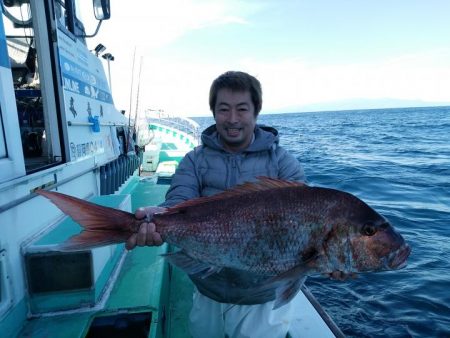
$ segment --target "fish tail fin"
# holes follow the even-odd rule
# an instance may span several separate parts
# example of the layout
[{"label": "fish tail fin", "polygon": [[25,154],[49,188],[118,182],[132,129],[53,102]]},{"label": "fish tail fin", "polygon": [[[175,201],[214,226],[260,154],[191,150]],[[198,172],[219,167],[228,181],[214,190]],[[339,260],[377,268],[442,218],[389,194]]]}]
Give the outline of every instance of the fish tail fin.
[{"label": "fish tail fin", "polygon": [[123,243],[130,237],[130,232],[101,230],[102,231],[93,231],[85,230],[78,234],[71,237],[67,240],[59,245],[58,245],[57,249],[61,251],[73,251],[91,249],[97,247],[115,244]]},{"label": "fish tail fin", "polygon": [[116,243],[124,242],[131,234],[137,230],[139,222],[134,216],[134,214],[113,208],[102,206],[71,196],[56,192],[41,190],[37,190],[36,193],[47,198],[61,210],[84,228],[84,231],[79,234],[72,237],[67,241],[61,245],[61,249],[68,250],[78,250]]}]

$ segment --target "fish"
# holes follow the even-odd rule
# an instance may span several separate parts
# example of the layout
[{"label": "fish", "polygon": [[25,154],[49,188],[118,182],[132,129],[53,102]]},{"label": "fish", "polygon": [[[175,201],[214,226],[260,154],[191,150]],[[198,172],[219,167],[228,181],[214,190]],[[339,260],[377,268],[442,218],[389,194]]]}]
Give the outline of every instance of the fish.
[{"label": "fish", "polygon": [[388,220],[356,196],[346,192],[330,188],[310,186],[303,183],[258,176],[258,181],[244,183],[216,195],[188,200],[153,215],[151,219],[138,219],[131,213],[103,206],[57,192],[39,190],[35,192],[47,198],[85,229],[61,245],[61,250],[81,250],[103,245],[125,242],[133,233],[137,232],[143,222],[153,222],[164,241],[176,247],[178,251],[163,255],[168,261],[196,278],[206,278],[224,269],[240,271],[251,276],[266,277],[264,285],[256,288],[253,293],[262,293],[275,289],[275,309],[287,303],[298,293],[307,275],[328,274],[338,271],[348,275],[357,273],[400,269],[405,267],[411,248]]}]

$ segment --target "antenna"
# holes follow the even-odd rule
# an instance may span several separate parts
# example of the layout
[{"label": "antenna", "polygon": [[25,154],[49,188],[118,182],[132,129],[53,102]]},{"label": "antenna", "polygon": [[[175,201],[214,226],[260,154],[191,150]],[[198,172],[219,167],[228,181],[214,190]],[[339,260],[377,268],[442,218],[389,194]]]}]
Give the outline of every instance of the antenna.
[{"label": "antenna", "polygon": [[[138,77],[138,83],[136,99],[135,113],[133,131],[133,135],[135,135],[136,134],[137,122],[138,113],[139,105],[139,99],[140,85],[140,81],[143,59],[141,55],[140,62]],[[139,170],[139,176],[141,173],[140,165],[138,166]],[[136,142],[137,140],[137,135],[136,136]]]},{"label": "antenna", "polygon": [[134,73],[135,61],[136,51],[136,47],[135,45],[133,56],[132,69],[132,73],[130,91],[130,102],[129,113],[128,130],[126,140],[125,142],[126,146],[126,152],[127,154],[130,150],[129,149],[130,131],[131,121],[132,101],[133,94],[134,80]]},{"label": "antenna", "polygon": [[134,50],[132,66],[132,74],[130,90],[130,98],[129,117],[129,121],[128,126],[129,128],[131,124],[131,120],[132,102],[133,93],[134,81],[134,74],[135,60],[136,52],[136,48],[135,46]]},{"label": "antenna", "polygon": [[140,82],[141,75],[143,60],[142,55],[140,59],[140,64],[138,76],[138,83],[136,99],[135,113],[135,117],[134,130],[136,130],[136,125],[138,113],[139,103],[140,84]]}]

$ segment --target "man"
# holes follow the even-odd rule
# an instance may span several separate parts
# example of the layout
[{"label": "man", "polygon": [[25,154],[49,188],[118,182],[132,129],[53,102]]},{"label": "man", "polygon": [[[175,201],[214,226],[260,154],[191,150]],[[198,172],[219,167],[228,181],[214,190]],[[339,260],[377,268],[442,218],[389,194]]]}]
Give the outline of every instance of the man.
[{"label": "man", "polygon": [[[257,180],[258,175],[288,180],[304,181],[304,173],[298,161],[278,144],[279,140],[278,133],[274,128],[259,126],[255,123],[262,106],[262,92],[260,83],[256,78],[246,73],[230,71],[223,74],[213,81],[210,91],[209,104],[216,123],[205,130],[202,135],[202,145],[187,154],[178,167],[166,196],[166,201],[159,207],[152,207],[136,211],[136,217],[142,218],[186,200],[202,196],[210,196],[245,182]],[[297,299],[273,311],[274,291],[256,295],[249,295],[249,289],[256,289],[267,278],[231,269],[223,269],[219,272],[205,278],[190,276],[196,287],[190,319],[190,329],[193,337],[286,337]],[[129,250],[137,246],[162,244],[161,236],[156,232],[154,223],[143,223],[138,234],[132,236],[126,243]],[[239,304],[230,308],[230,303]]]}]

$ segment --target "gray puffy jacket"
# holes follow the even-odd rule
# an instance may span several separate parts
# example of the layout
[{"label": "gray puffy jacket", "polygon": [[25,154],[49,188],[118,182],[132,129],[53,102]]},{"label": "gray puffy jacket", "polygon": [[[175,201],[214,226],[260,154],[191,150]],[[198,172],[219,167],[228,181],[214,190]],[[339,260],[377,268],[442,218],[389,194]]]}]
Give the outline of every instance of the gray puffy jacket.
[{"label": "gray puffy jacket", "polygon": [[247,149],[239,153],[228,153],[223,147],[214,124],[202,132],[202,141],[203,145],[188,153],[181,162],[172,180],[171,186],[166,196],[166,201],[160,206],[172,206],[180,202],[197,197],[214,195],[238,184],[250,181],[255,181],[257,176],[264,176],[289,180],[300,181],[305,181],[304,174],[299,162],[283,148],[278,145],[279,140],[278,131],[271,127],[257,126],[255,130],[255,139]]},{"label": "gray puffy jacket", "polygon": [[[202,133],[202,144],[187,154],[181,162],[172,180],[171,186],[166,195],[166,201],[160,206],[169,207],[189,199],[202,196],[210,196],[242,183],[256,180],[256,177],[261,176],[298,181],[305,181],[304,173],[299,162],[290,154],[278,144],[279,138],[277,130],[271,127],[261,126],[255,127],[255,139],[246,150],[238,153],[229,153],[223,147],[214,124]],[[206,278],[190,277],[201,293],[219,302],[225,303],[258,304],[273,300],[275,296],[273,292],[258,295],[254,297],[248,297],[249,289],[255,288],[266,279],[240,271],[229,269],[224,269]]]}]

